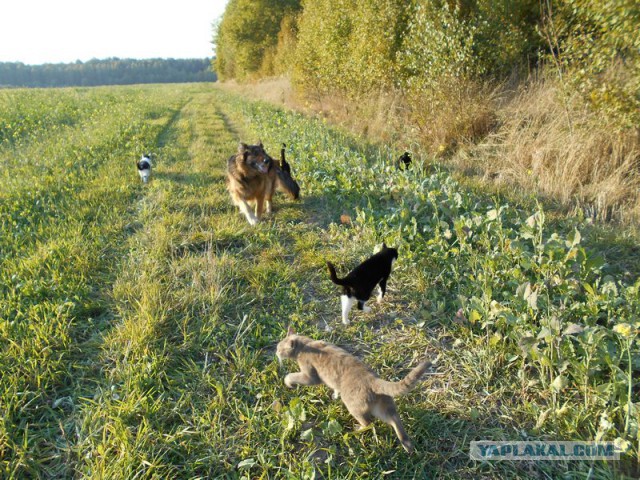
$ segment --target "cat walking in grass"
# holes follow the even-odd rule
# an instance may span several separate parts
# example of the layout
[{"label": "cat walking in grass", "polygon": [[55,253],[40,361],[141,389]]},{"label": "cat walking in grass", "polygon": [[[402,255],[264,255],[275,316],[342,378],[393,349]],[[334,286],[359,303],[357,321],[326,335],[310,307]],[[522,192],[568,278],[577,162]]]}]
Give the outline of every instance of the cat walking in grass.
[{"label": "cat walking in grass", "polygon": [[393,263],[398,257],[397,249],[388,247],[383,243],[382,250],[370,257],[355,268],[345,278],[338,278],[335,267],[332,263],[327,262],[331,280],[336,284],[342,286],[343,293],[341,297],[342,311],[342,320],[345,325],[349,324],[349,313],[353,305],[357,304],[358,309],[367,312],[371,309],[364,304],[370,298],[374,288],[378,284],[380,291],[377,301],[381,301],[386,291],[386,285],[391,272]]},{"label": "cat walking in grass", "polygon": [[413,443],[405,431],[393,398],[406,393],[417,383],[422,375],[432,363],[425,360],[408,373],[402,381],[391,382],[380,379],[370,368],[357,358],[339,347],[323,341],[297,335],[289,328],[286,338],[279,342],[276,353],[279,360],[290,359],[296,361],[300,369],[299,372],[287,374],[284,380],[285,385],[290,388],[296,385],[315,385],[324,384],[334,390],[334,398],[341,398],[347,409],[363,428],[368,426],[374,418],[378,418],[392,427],[405,450],[409,453],[413,452]]}]

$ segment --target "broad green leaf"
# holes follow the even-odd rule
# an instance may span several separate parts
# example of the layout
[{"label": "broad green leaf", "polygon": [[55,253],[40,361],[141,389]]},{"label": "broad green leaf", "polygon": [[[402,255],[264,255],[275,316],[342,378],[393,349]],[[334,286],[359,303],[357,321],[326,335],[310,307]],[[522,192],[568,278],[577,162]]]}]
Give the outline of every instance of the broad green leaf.
[{"label": "broad green leaf", "polygon": [[537,337],[537,339],[541,340],[542,339],[546,340],[553,337],[553,335],[551,331],[546,327],[543,327],[540,331]]},{"label": "broad green leaf", "polygon": [[536,290],[532,290],[526,298],[528,305],[531,309],[536,310],[538,309],[537,303],[538,295]]},{"label": "broad green leaf", "polygon": [[340,423],[335,420],[330,420],[325,428],[323,432],[327,435],[331,436],[342,432],[342,427]]},{"label": "broad green leaf", "polygon": [[595,294],[595,291],[593,287],[589,284],[585,282],[585,283],[582,284],[583,288],[592,296],[596,295]]},{"label": "broad green leaf", "polygon": [[248,458],[238,463],[237,468],[241,469],[244,468],[250,468],[253,466],[257,464],[257,462],[253,459],[255,458]]},{"label": "broad green leaf", "polygon": [[574,247],[580,243],[581,239],[581,235],[577,228],[576,228],[573,233],[572,238],[571,236],[569,240],[570,242],[570,247]]},{"label": "broad green leaf", "polygon": [[481,319],[482,317],[480,313],[476,310],[475,309],[471,311],[468,318],[469,322],[474,323],[475,323]]},{"label": "broad green leaf", "polygon": [[564,330],[563,335],[573,335],[581,333],[584,331],[584,327],[575,323],[572,323]]},{"label": "broad green leaf", "polygon": [[552,387],[555,391],[559,392],[566,388],[567,387],[569,383],[566,377],[560,375],[556,377],[552,383]]}]

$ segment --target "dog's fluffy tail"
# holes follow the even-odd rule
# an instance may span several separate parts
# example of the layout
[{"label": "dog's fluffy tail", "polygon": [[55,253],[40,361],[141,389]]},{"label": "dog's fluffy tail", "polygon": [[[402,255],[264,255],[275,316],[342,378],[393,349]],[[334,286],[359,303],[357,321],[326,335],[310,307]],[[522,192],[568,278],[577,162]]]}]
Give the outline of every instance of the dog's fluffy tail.
[{"label": "dog's fluffy tail", "polygon": [[376,390],[378,393],[387,395],[394,397],[405,394],[410,391],[413,386],[418,382],[423,374],[432,364],[430,361],[424,361],[412,370],[411,370],[403,380],[396,382],[391,382],[380,379],[377,380],[376,385]]}]

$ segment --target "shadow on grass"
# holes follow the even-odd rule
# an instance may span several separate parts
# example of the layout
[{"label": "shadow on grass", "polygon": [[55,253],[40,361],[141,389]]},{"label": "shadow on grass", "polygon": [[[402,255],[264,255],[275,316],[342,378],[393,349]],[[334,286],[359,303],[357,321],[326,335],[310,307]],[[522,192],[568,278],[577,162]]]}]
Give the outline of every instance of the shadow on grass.
[{"label": "shadow on grass", "polygon": [[[239,140],[241,136],[240,130],[232,119],[221,110],[217,108],[216,113],[222,120],[225,130],[231,133],[235,138]],[[253,142],[248,142],[251,143]]]},{"label": "shadow on grass", "polygon": [[203,186],[207,184],[211,184],[214,180],[214,176],[212,174],[199,172],[154,172],[154,177],[183,185],[196,186]]},{"label": "shadow on grass", "polygon": [[168,145],[177,143],[178,133],[176,124],[179,119],[181,115],[183,110],[188,102],[186,102],[175,109],[175,110],[170,117],[165,126],[159,134],[156,141],[157,148],[162,148]]}]

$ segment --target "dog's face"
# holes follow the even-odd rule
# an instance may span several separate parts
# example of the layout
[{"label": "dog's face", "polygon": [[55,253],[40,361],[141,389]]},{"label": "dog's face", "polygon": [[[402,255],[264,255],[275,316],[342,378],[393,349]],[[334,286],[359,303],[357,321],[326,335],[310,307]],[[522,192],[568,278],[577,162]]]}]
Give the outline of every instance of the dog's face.
[{"label": "dog's face", "polygon": [[272,159],[265,151],[262,142],[256,145],[248,145],[244,143],[240,143],[238,153],[241,155],[246,166],[263,174],[267,174],[272,164]]}]

